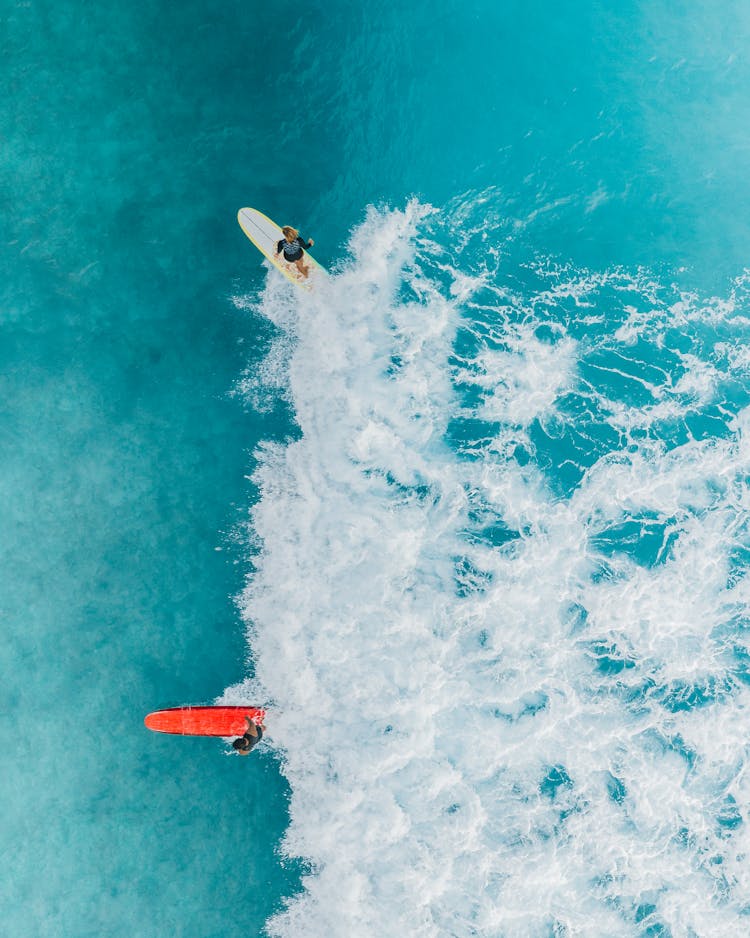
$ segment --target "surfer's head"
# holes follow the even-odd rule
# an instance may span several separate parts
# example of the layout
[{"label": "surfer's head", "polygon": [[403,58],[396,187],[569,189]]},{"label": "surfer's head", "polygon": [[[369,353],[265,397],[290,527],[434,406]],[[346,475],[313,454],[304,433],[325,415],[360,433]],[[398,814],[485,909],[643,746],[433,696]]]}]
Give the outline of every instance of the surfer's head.
[{"label": "surfer's head", "polygon": [[289,226],[283,226],[282,231],[288,241],[291,242],[295,241],[299,236],[299,232],[295,229]]},{"label": "surfer's head", "polygon": [[232,745],[238,752],[242,753],[246,753],[250,751],[251,745],[248,739],[244,736],[233,740]]}]

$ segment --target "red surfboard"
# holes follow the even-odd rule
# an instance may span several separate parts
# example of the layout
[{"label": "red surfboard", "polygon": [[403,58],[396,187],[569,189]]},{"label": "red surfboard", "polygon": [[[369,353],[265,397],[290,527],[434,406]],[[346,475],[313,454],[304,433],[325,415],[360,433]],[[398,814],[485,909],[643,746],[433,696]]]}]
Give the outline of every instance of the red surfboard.
[{"label": "red surfboard", "polygon": [[246,717],[250,717],[256,723],[262,723],[265,713],[264,709],[246,706],[187,706],[156,711],[147,715],[144,720],[146,727],[154,731],[171,734],[221,737],[242,736],[247,730]]}]

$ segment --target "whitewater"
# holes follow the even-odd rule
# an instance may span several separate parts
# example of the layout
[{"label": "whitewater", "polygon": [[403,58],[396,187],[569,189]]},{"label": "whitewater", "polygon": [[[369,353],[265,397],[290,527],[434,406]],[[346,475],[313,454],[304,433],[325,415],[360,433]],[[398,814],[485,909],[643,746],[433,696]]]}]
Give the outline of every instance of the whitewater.
[{"label": "whitewater", "polygon": [[747,813],[750,662],[748,603],[750,427],[747,280],[740,274],[721,297],[681,290],[664,271],[577,269],[526,249],[522,223],[494,218],[482,194],[463,198],[440,211],[414,201],[401,210],[372,208],[352,233],[345,257],[321,289],[306,297],[271,271],[260,294],[233,298],[236,306],[273,323],[274,337],[263,364],[242,376],[237,389],[251,409],[290,406],[299,431],[289,440],[264,443],[254,454],[252,477],[259,493],[240,532],[252,570],[240,599],[253,675],[221,699],[268,704],[268,737],[291,788],[290,821],[281,850],[304,862],[303,890],[266,924],[270,936],[341,937],[747,935],[750,910]]}]

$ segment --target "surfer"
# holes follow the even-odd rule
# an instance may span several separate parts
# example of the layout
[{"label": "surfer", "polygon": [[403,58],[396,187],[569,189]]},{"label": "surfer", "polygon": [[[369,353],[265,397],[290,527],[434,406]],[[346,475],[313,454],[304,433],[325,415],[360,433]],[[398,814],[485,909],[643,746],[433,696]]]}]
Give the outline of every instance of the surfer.
[{"label": "surfer", "polygon": [[297,230],[289,226],[285,226],[281,229],[285,237],[277,243],[276,256],[278,258],[283,253],[284,260],[289,263],[294,263],[304,278],[308,277],[309,269],[304,263],[304,250],[308,249],[314,245],[313,238],[306,243]]},{"label": "surfer", "polygon": [[241,737],[234,740],[232,744],[235,750],[241,755],[248,755],[255,746],[261,741],[265,727],[261,724],[256,724],[251,717],[246,717],[248,728],[247,732]]}]

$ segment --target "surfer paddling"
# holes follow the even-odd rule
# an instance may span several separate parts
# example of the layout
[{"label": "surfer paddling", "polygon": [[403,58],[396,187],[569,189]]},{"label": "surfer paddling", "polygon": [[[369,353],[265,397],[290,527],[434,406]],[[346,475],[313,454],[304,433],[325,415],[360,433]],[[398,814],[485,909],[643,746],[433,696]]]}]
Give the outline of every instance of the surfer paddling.
[{"label": "surfer paddling", "polygon": [[248,729],[244,735],[234,740],[232,745],[239,755],[248,755],[251,751],[262,739],[265,728],[263,724],[256,724],[251,717],[246,717]]},{"label": "surfer paddling", "polygon": [[297,230],[289,226],[285,226],[281,229],[285,237],[277,243],[276,256],[278,258],[283,254],[284,261],[291,264],[294,263],[304,278],[308,277],[309,269],[304,262],[304,251],[314,245],[313,238],[306,243]]}]

